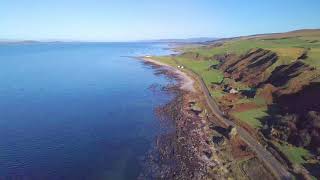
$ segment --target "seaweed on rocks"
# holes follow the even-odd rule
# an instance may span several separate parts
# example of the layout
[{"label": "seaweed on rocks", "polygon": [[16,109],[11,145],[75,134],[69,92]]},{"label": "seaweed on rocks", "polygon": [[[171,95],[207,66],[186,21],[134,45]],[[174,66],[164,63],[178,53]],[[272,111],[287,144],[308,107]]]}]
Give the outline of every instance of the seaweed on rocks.
[{"label": "seaweed on rocks", "polygon": [[[149,153],[147,159],[146,157],[144,172],[141,174],[140,179],[203,179],[206,175],[206,165],[199,157],[199,150],[202,145],[197,133],[192,133],[198,128],[197,124],[193,123],[196,120],[185,114],[184,107],[185,92],[181,91],[176,94],[173,100],[161,107],[157,108],[156,112],[162,124],[171,125],[173,128],[165,133],[158,136],[153,151]],[[210,150],[206,150],[207,154],[211,154]]]},{"label": "seaweed on rocks", "polygon": [[166,131],[161,131],[162,133],[157,136],[154,145],[143,161],[142,171],[138,179],[205,179],[207,174],[206,169],[208,166],[201,156],[203,154],[211,154],[211,150],[205,147],[207,146],[204,135],[200,133],[202,127],[201,122],[201,118],[192,112],[188,112],[186,108],[189,94],[192,93],[180,89],[179,81],[179,77],[169,70],[161,66],[151,65],[155,69],[155,73],[159,73],[166,76],[171,79],[178,80],[178,83],[174,84],[170,84],[167,86],[160,89],[174,96],[172,100],[167,103],[156,108],[155,112],[160,122],[161,129],[165,127]]}]

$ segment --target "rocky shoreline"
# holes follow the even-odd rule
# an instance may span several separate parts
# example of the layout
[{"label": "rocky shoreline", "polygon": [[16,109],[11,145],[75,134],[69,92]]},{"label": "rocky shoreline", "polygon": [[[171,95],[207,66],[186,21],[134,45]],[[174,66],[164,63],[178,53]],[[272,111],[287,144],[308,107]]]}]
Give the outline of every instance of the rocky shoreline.
[{"label": "rocky shoreline", "polygon": [[[179,70],[148,59],[143,59],[144,64],[153,68],[156,75],[163,75],[176,82],[160,89],[174,96],[174,98],[166,104],[161,106],[156,109],[156,113],[163,126],[169,130],[157,136],[153,147],[144,159],[142,171],[138,179],[227,179],[231,178],[244,179],[274,179],[255,155],[245,143],[238,137],[237,133],[220,123],[207,109],[203,95],[199,92],[195,91],[196,88],[193,79],[185,74],[179,73]],[[190,82],[185,79],[192,79],[193,90],[182,88],[185,83]]]},{"label": "rocky shoreline", "polygon": [[208,147],[201,142],[206,142],[199,139],[206,137],[201,133],[201,129],[205,126],[198,115],[194,112],[186,110],[186,107],[194,91],[188,91],[183,88],[181,88],[186,81],[180,74],[165,66],[159,65],[149,61],[145,61],[144,64],[148,65],[155,69],[155,73],[164,75],[169,78],[177,81],[178,83],[174,85],[170,85],[162,89],[174,95],[174,98],[166,104],[157,108],[156,113],[160,120],[162,125],[172,127],[168,127],[171,131],[159,135],[156,139],[154,147],[148,154],[144,162],[144,170],[138,179],[203,179],[206,173],[206,167],[205,160],[199,153],[202,149],[203,151]]}]

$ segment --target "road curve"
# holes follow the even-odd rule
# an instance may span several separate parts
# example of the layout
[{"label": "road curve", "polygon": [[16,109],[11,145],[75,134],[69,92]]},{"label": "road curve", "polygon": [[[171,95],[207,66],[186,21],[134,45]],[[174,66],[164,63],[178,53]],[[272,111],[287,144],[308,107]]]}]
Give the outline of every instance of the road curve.
[{"label": "road curve", "polygon": [[231,126],[236,127],[238,133],[242,139],[242,140],[246,142],[251,149],[255,152],[257,156],[266,166],[274,175],[277,179],[282,179],[286,180],[293,179],[291,175],[287,170],[269,151],[254,138],[244,129],[240,126],[236,124],[232,121],[224,117],[216,102],[211,95],[206,85],[205,84],[203,79],[195,72],[190,69],[186,68],[186,70],[194,76],[199,83],[202,92],[204,93],[206,101],[213,114],[220,120],[228,126]]}]

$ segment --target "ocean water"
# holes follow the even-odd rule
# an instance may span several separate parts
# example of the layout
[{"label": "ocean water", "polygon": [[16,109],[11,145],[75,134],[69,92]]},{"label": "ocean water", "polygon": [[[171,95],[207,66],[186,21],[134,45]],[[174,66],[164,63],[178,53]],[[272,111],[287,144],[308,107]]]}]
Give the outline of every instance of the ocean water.
[{"label": "ocean water", "polygon": [[155,84],[165,85],[170,81],[164,77],[155,76],[153,69],[127,56],[145,55],[150,54],[163,55],[171,52],[164,49],[168,45],[148,43],[35,43],[31,44],[0,44],[0,179],[20,179],[75,180],[88,179],[92,180],[109,179],[135,179],[139,174],[141,160],[149,149],[159,129],[157,119],[154,113],[155,107],[168,101],[170,97],[161,93],[154,93],[149,89],[150,85]]}]

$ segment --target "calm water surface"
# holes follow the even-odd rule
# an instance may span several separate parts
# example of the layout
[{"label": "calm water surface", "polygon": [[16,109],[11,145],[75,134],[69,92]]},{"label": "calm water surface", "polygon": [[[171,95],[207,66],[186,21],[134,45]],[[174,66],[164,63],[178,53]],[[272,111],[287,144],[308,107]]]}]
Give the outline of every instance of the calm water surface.
[{"label": "calm water surface", "polygon": [[166,54],[170,53],[162,48],[166,45],[146,43],[36,43],[34,44],[18,44],[0,45],[0,179],[63,179],[135,179],[139,173],[139,161],[148,150],[158,129],[156,118],[153,111],[156,106],[168,101],[169,97],[165,95],[154,94],[148,87],[155,83],[165,85],[169,81],[163,77],[154,76],[152,69],[137,61],[124,56],[152,54]]}]

